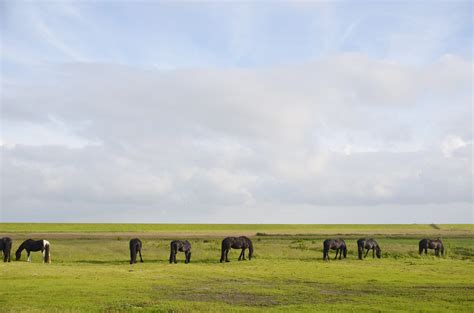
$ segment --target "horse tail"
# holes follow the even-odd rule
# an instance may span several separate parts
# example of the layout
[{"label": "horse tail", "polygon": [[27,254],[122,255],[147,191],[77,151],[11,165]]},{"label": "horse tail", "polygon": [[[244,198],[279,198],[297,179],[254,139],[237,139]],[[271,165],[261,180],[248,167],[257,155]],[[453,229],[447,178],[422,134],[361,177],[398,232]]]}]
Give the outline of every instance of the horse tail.
[{"label": "horse tail", "polygon": [[363,240],[359,240],[357,241],[358,247],[358,256],[359,260],[362,260],[363,252],[364,247],[362,246],[364,245]]},{"label": "horse tail", "polygon": [[222,263],[224,261],[225,257],[225,252],[227,249],[227,241],[225,238],[222,242],[221,249],[221,257],[220,262]]},{"label": "horse tail", "polygon": [[323,260],[326,260],[327,254],[329,250],[329,244],[327,240],[326,239],[323,243]]},{"label": "horse tail", "polygon": [[7,238],[4,244],[4,262],[10,262],[10,258],[12,246],[12,240],[9,238]]},{"label": "horse tail", "polygon": [[136,247],[137,247],[136,241],[132,239],[129,244],[130,250],[130,264],[131,264],[135,263],[137,251]]},{"label": "horse tail", "polygon": [[50,256],[50,243],[48,242],[46,242],[44,246],[44,263],[51,263]]},{"label": "horse tail", "polygon": [[344,258],[346,258],[347,252],[347,248],[345,244],[344,243],[343,250],[343,254]]},{"label": "horse tail", "polygon": [[170,253],[169,262],[171,263],[173,262],[174,246],[176,245],[175,241],[171,241],[170,246]]},{"label": "horse tail", "polygon": [[253,250],[253,245],[252,241],[248,238],[247,238],[249,253],[249,259],[250,261],[253,256],[254,248]]},{"label": "horse tail", "polygon": [[440,255],[445,256],[444,246],[441,242],[441,249],[440,247],[441,253],[442,254]]}]

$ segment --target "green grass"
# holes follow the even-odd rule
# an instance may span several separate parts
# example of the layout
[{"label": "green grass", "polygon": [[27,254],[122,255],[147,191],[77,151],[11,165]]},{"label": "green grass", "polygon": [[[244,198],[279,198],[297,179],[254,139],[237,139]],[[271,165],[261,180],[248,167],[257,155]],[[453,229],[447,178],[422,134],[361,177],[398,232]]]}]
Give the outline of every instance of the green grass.
[{"label": "green grass", "polygon": [[[472,225],[437,225],[438,230],[429,225],[217,225],[171,225],[51,224],[33,224],[30,228],[25,224],[0,224],[0,235],[8,234],[14,241],[14,249],[27,237],[39,238],[33,233],[41,231],[41,238],[51,239],[53,264],[42,264],[40,253],[33,253],[33,264],[23,261],[0,265],[0,310],[16,312],[41,311],[111,311],[205,312],[252,311],[299,311],[303,312],[324,311],[474,311],[474,247]],[[255,258],[251,261],[237,262],[238,251],[231,251],[231,263],[219,264],[221,234],[228,227],[233,232],[254,233]],[[347,260],[322,262],[322,240],[325,230],[327,236],[343,233],[349,249]],[[369,235],[376,234],[383,251],[383,259],[357,261],[355,240],[360,232]],[[178,265],[168,265],[169,239],[178,235],[190,235],[193,247],[192,264],[183,264],[183,254],[178,255]],[[442,233],[448,256],[442,258],[417,256],[417,246],[420,235],[436,235]],[[128,235],[143,237],[143,256],[146,263],[129,266],[128,261]],[[267,233],[263,236],[255,236],[257,232]]]}]

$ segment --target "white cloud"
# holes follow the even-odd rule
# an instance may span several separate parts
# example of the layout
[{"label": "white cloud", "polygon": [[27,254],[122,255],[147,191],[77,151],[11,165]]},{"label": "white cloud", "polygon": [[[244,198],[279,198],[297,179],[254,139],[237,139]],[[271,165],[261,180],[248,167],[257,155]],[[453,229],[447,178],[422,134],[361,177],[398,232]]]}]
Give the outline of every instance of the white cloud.
[{"label": "white cloud", "polygon": [[[426,66],[407,66],[388,61],[374,60],[361,54],[344,54],[306,64],[263,69],[220,69],[148,71],[121,66],[94,64],[73,64],[36,70],[35,76],[43,78],[9,86],[2,96],[3,140],[15,146],[2,147],[2,211],[6,220],[21,220],[26,213],[36,217],[36,209],[52,219],[73,220],[87,214],[89,220],[172,221],[256,222],[275,208],[271,221],[287,222],[282,212],[293,212],[296,222],[335,221],[324,217],[327,211],[340,212],[367,206],[383,211],[395,207],[401,212],[399,222],[432,222],[410,211],[417,205],[423,213],[430,207],[446,221],[453,221],[447,208],[455,204],[460,212],[456,221],[462,222],[472,214],[468,208],[472,203],[472,125],[471,86],[471,63],[454,57],[447,57]],[[247,213],[232,220],[224,218],[233,215],[237,207]],[[350,214],[339,222],[352,222],[354,216]],[[143,220],[148,215],[157,220]]]},{"label": "white cloud", "polygon": [[445,157],[451,157],[454,151],[455,151],[460,148],[466,147],[466,142],[461,138],[457,136],[450,136],[452,135],[445,137],[441,144],[441,149]]}]

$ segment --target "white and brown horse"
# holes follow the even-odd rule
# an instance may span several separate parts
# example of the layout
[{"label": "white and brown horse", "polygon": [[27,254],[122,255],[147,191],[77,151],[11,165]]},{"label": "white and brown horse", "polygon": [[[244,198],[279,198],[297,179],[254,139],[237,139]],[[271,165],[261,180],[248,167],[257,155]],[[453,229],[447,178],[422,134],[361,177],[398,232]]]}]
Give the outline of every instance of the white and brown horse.
[{"label": "white and brown horse", "polygon": [[45,240],[39,240],[27,239],[20,245],[16,252],[16,261],[20,260],[22,251],[27,250],[28,262],[31,262],[31,257],[30,253],[32,252],[41,251],[43,254],[43,263],[51,263],[50,252],[50,245],[49,241]]}]

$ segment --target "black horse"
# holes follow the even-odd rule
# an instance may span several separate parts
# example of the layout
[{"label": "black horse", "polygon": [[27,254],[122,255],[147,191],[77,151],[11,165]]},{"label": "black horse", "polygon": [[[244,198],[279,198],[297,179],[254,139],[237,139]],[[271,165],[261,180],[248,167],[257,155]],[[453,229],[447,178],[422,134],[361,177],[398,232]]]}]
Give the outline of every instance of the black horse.
[{"label": "black horse", "polygon": [[245,260],[245,250],[249,248],[249,260],[251,260],[253,255],[253,246],[252,241],[248,238],[244,236],[238,237],[228,237],[223,240],[222,243],[221,257],[220,262],[230,262],[228,258],[228,254],[231,248],[238,249],[242,249],[241,253],[238,259],[240,261]]},{"label": "black horse", "polygon": [[132,239],[131,239],[129,243],[130,251],[130,264],[138,263],[137,262],[137,251],[139,254],[140,258],[140,262],[144,263],[143,262],[142,255],[141,256],[142,243],[140,239],[136,238]]},{"label": "black horse", "polygon": [[28,258],[28,262],[31,262],[31,258],[30,253],[31,252],[41,251],[43,254],[43,263],[51,263],[50,252],[50,245],[49,241],[45,240],[39,240],[27,239],[20,245],[16,252],[16,261],[20,260],[22,251],[26,248]]},{"label": "black horse", "polygon": [[345,243],[344,240],[340,239],[328,239],[324,241],[323,246],[323,260],[329,260],[329,250],[336,250],[336,255],[334,259],[336,259],[339,253],[339,260],[341,260],[342,253],[344,256],[344,258],[346,258],[347,252],[347,248]]},{"label": "black horse", "polygon": [[427,254],[427,250],[429,249],[433,249],[435,250],[435,254],[436,256],[440,256],[440,251],[442,256],[444,256],[444,247],[442,242],[439,238],[435,240],[428,239],[424,239],[420,240],[419,245],[419,253],[421,256],[424,250],[425,254],[426,256]]},{"label": "black horse", "polygon": [[[364,238],[362,238],[357,241],[358,249],[358,258],[361,260],[366,257],[371,249],[373,253],[373,257],[374,259],[376,254],[377,258],[381,258],[381,249],[378,244],[375,240],[371,238],[370,239]],[[363,255],[364,251],[364,249],[367,249],[365,255]]]},{"label": "black horse", "polygon": [[8,237],[5,237],[0,239],[0,250],[2,250],[4,262],[10,262],[11,260],[10,256],[11,254],[12,243],[12,239]]},{"label": "black horse", "polygon": [[191,255],[191,244],[186,240],[172,240],[170,244],[170,256],[169,260],[170,264],[173,263],[177,263],[176,259],[176,255],[178,251],[186,253],[185,254],[185,262],[187,265],[190,261]]}]

